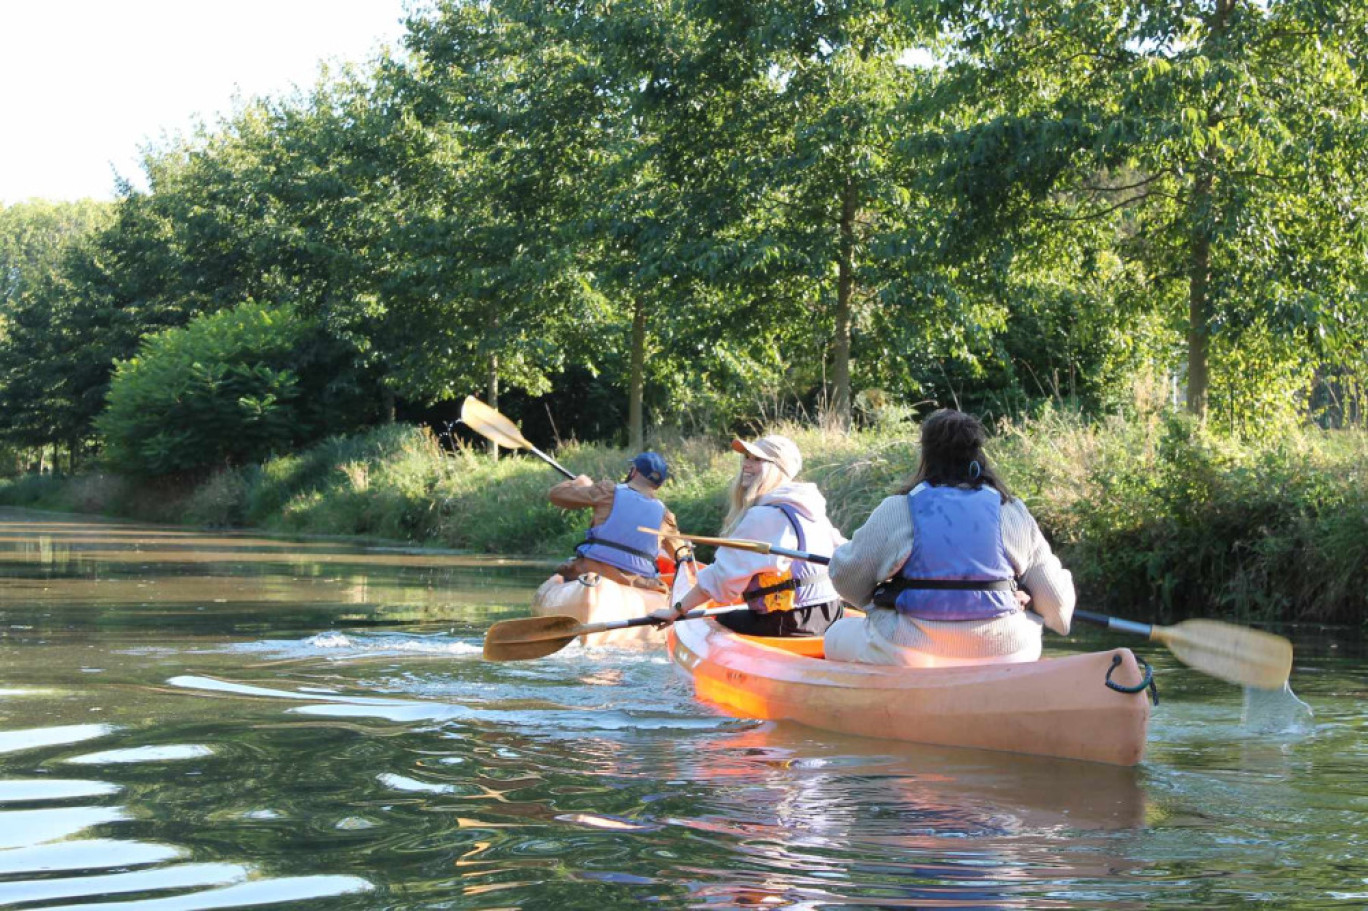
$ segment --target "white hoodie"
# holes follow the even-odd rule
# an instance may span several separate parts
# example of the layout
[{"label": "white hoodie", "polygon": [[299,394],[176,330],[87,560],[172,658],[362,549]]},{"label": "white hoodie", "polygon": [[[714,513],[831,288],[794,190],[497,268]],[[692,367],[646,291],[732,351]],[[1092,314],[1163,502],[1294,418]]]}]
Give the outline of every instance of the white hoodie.
[{"label": "white hoodie", "polygon": [[[744,515],[729,537],[756,540],[793,550],[801,549],[792,525],[783,511],[771,507],[782,503],[792,508],[801,517],[814,523],[820,531],[807,534],[806,551],[830,557],[835,548],[848,540],[826,518],[826,500],[814,484],[807,482],[786,482],[760,498]],[[726,547],[718,547],[712,563],[698,572],[697,584],[718,604],[736,603],[753,575],[763,572],[786,572],[793,562],[790,558],[773,554],[763,554]]]}]

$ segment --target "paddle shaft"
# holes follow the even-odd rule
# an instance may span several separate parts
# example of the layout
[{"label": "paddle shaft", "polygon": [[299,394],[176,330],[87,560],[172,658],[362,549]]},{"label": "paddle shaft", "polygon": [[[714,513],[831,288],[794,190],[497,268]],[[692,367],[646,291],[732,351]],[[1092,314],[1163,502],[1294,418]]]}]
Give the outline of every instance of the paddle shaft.
[{"label": "paddle shaft", "polygon": [[573,480],[576,476],[571,472],[551,457],[529,443],[527,447],[531,452],[540,458],[567,478]]},{"label": "paddle shaft", "polygon": [[1100,626],[1114,631],[1142,636],[1148,639],[1154,637],[1155,626],[1144,623],[1122,619],[1087,611],[1075,610],[1073,614],[1073,618],[1090,624]]},{"label": "paddle shaft", "polygon": [[[822,565],[829,565],[831,557],[787,548],[755,540],[719,538],[678,533],[676,537],[692,542],[768,554],[775,554]],[[659,530],[642,527],[638,531],[659,534]]]},{"label": "paddle shaft", "polygon": [[[831,563],[829,557],[781,547],[764,542],[742,539],[713,538],[680,534],[679,537],[690,541],[763,553],[772,553],[823,565]],[[1106,628],[1113,631],[1135,635],[1162,642],[1167,642],[1162,630],[1150,624],[1122,619],[1087,611],[1075,610],[1072,616],[1077,620]]]},{"label": "paddle shaft", "polygon": [[[577,635],[581,635],[612,630],[650,625],[659,621],[649,616],[641,616],[623,620],[606,621],[583,625]],[[692,610],[672,622],[696,619],[713,616],[745,608],[737,605]]]},{"label": "paddle shaft", "polygon": [[[646,626],[661,622],[649,616],[641,616],[632,618],[578,625],[569,629],[544,633],[519,636],[517,642],[548,642],[564,640],[566,644],[581,636],[613,630]],[[663,622],[676,622],[713,616],[745,608],[734,605],[730,606],[693,610],[675,620]]]},{"label": "paddle shaft", "polygon": [[1188,619],[1174,626],[1159,626],[1118,619],[1076,610],[1074,618],[1120,632],[1141,635],[1164,646],[1181,662],[1211,676],[1244,686],[1276,690],[1286,685],[1293,664],[1293,647],[1290,640],[1272,633],[1208,619]]}]

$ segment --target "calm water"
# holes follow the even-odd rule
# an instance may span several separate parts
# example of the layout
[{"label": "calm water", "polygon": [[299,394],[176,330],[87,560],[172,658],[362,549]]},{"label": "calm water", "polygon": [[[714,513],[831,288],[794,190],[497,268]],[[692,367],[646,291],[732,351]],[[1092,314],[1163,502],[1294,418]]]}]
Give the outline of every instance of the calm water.
[{"label": "calm water", "polygon": [[[547,566],[529,562],[208,534],[0,511],[0,907],[189,909],[274,905],[295,908],[936,908],[1368,907],[1368,668],[1360,643],[1302,640],[1292,684],[1316,716],[1249,720],[1240,690],[1196,675],[1143,643],[1139,649],[1157,664],[1161,693],[1146,763],[1137,770],[842,738],[797,727],[731,721],[696,703],[662,655],[588,654],[577,646],[537,663],[493,664],[480,660],[481,632],[493,621],[522,615]],[[1121,642],[1087,634],[1047,648],[1076,651]]]}]

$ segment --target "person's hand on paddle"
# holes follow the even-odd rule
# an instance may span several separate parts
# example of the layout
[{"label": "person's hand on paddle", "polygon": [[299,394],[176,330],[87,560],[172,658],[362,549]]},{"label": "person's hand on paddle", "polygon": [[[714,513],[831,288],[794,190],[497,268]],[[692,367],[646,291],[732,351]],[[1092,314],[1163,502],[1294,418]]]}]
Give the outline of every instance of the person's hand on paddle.
[{"label": "person's hand on paddle", "polygon": [[592,479],[586,475],[581,474],[575,477],[572,481],[574,486],[583,487],[591,487],[594,483]]},{"label": "person's hand on paddle", "polygon": [[674,623],[687,613],[682,604],[677,602],[676,604],[653,611],[647,615],[653,620],[652,625],[657,629],[662,629]]}]

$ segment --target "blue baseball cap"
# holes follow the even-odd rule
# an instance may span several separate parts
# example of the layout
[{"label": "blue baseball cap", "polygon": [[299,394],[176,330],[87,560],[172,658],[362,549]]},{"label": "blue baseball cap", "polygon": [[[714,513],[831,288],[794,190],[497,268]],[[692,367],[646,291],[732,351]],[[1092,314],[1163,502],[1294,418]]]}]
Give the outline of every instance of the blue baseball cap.
[{"label": "blue baseball cap", "polygon": [[668,477],[668,467],[664,458],[656,452],[649,451],[638,454],[629,464],[644,478],[655,487],[661,486]]}]

